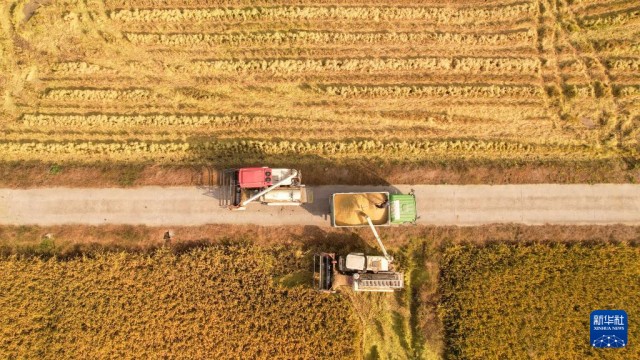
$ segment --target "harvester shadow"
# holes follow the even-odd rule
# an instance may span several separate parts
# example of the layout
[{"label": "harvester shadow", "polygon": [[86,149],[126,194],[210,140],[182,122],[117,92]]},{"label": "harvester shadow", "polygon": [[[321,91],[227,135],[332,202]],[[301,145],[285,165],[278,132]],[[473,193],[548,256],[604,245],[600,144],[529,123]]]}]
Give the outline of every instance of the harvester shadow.
[{"label": "harvester shadow", "polygon": [[351,229],[329,229],[318,226],[307,225],[303,227],[303,232],[294,239],[303,244],[303,250],[311,254],[318,252],[328,252],[340,254],[345,254],[353,252],[364,253],[375,253],[379,251],[368,242],[359,234]]}]

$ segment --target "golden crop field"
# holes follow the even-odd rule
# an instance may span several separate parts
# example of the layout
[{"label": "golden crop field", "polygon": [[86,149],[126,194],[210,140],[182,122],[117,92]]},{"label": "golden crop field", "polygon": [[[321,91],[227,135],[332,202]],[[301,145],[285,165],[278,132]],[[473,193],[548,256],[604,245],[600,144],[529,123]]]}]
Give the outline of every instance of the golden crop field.
[{"label": "golden crop field", "polygon": [[271,252],[253,246],[235,244],[212,246],[179,254],[163,249],[153,254],[119,253],[93,254],[72,259],[9,257],[0,258],[0,357],[4,359],[77,359],[82,358],[155,359],[160,358],[183,359],[269,359],[358,358],[360,325],[346,297],[318,294],[307,286],[283,286],[273,277],[280,275],[295,254],[283,251],[284,259],[276,258]]},{"label": "golden crop field", "polygon": [[[619,244],[561,244],[509,245],[503,243],[480,247],[475,245],[453,246],[444,252],[441,266],[439,311],[444,327],[446,359],[527,359],[632,359],[640,357],[640,348],[630,346],[620,351],[598,351],[589,345],[589,320],[591,311],[601,309],[624,309],[629,313],[636,313],[640,308],[638,293],[640,281],[640,249],[637,245]],[[640,329],[629,328],[629,342],[640,341]]]},{"label": "golden crop field", "polygon": [[260,159],[381,159],[404,162],[460,160],[513,161],[597,161],[637,159],[640,128],[640,8],[634,0],[492,0],[488,1],[228,0],[72,0],[54,1],[4,0],[2,6],[0,82],[3,95],[0,148],[1,161],[199,163],[229,164]]}]

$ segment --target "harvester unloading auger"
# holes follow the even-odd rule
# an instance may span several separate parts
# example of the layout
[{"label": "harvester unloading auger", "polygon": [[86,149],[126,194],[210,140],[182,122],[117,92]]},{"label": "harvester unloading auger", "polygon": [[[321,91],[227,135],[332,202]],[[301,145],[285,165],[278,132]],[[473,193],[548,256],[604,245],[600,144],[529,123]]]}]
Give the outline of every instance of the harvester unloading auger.
[{"label": "harvester unloading auger", "polygon": [[404,274],[393,270],[392,264],[393,259],[387,252],[377,232],[376,226],[387,226],[396,224],[413,223],[417,220],[417,210],[414,194],[390,194],[386,192],[371,192],[367,193],[337,193],[332,195],[331,202],[331,224],[335,227],[370,227],[384,256],[372,256],[361,253],[350,253],[345,256],[338,256],[334,253],[319,253],[314,255],[314,285],[319,292],[335,292],[338,287],[346,285],[352,286],[354,291],[392,292],[403,288],[404,284]]},{"label": "harvester unloading auger", "polygon": [[256,167],[254,168],[228,169],[221,172],[219,177],[220,205],[235,210],[245,210],[248,204],[259,199],[262,204],[280,206],[290,205],[299,206],[312,200],[311,192],[301,183],[301,173],[295,169],[274,169],[267,167]]}]

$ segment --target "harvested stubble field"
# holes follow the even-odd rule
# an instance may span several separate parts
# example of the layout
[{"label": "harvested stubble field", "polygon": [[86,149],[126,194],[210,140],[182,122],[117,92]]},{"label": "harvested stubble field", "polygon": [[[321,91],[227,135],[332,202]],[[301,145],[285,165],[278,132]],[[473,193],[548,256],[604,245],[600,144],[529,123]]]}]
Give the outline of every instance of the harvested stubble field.
[{"label": "harvested stubble field", "polygon": [[[639,9],[635,1],[494,0],[488,1],[367,1],[129,0],[6,1],[1,6],[0,73],[3,95],[0,148],[0,161],[87,164],[207,164],[217,167],[254,163],[336,165],[367,161],[379,163],[381,176],[393,179],[385,165],[410,164],[420,167],[457,161],[463,164],[533,165],[534,169],[547,169],[557,164],[582,164],[589,170],[610,163],[612,168],[635,168],[640,130]],[[617,171],[611,171],[600,180],[620,181]],[[418,172],[410,181],[420,182],[425,173]]]}]

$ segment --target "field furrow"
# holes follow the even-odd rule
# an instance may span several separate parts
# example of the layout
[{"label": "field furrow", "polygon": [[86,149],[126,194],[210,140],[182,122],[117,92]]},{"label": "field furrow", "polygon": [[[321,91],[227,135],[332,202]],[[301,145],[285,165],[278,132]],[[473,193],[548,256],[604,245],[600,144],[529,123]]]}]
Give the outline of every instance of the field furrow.
[{"label": "field furrow", "polygon": [[630,73],[623,72],[617,73],[619,72],[613,72],[610,76],[612,83],[619,85],[629,85],[640,84],[640,72]]},{"label": "field furrow", "polygon": [[611,55],[615,56],[628,55],[640,55],[640,42],[636,40],[632,39],[615,39],[609,40],[603,39],[599,39],[592,42],[595,49],[604,55]]},{"label": "field furrow", "polygon": [[496,47],[448,46],[426,45],[407,46],[390,44],[371,44],[365,47],[356,44],[339,47],[325,47],[321,46],[307,47],[232,47],[225,48],[215,47],[149,47],[144,50],[158,57],[171,55],[185,63],[191,60],[199,60],[206,61],[211,59],[222,60],[251,59],[261,58],[268,59],[325,59],[329,53],[332,58],[365,58],[369,57],[392,58],[401,55],[405,57],[439,57],[443,56],[458,57],[532,57],[538,54],[534,44],[511,47],[507,45]]},{"label": "field furrow", "polygon": [[[229,98],[227,87],[221,84],[241,86],[243,81],[238,79],[238,75],[250,76],[250,81],[261,83],[264,90],[286,87],[297,89],[304,89],[306,84],[317,83],[330,83],[353,84],[373,83],[380,85],[412,84],[418,78],[425,83],[484,84],[505,85],[522,85],[537,84],[539,80],[539,73],[508,72],[487,68],[460,70],[444,70],[430,69],[411,71],[380,71],[306,72],[302,71],[298,72],[276,73],[269,71],[241,72],[224,71],[195,71],[192,67],[179,65],[174,72],[177,76],[182,76],[184,82],[189,82],[188,86],[164,89],[162,94],[149,99],[162,99],[206,101],[223,101]],[[91,76],[83,75],[68,77],[43,77],[42,81],[52,86],[66,88],[73,88],[89,82],[98,83],[103,86],[124,81],[134,82],[141,86],[154,86],[154,78],[148,75],[143,78],[112,76],[96,74]]]}]

